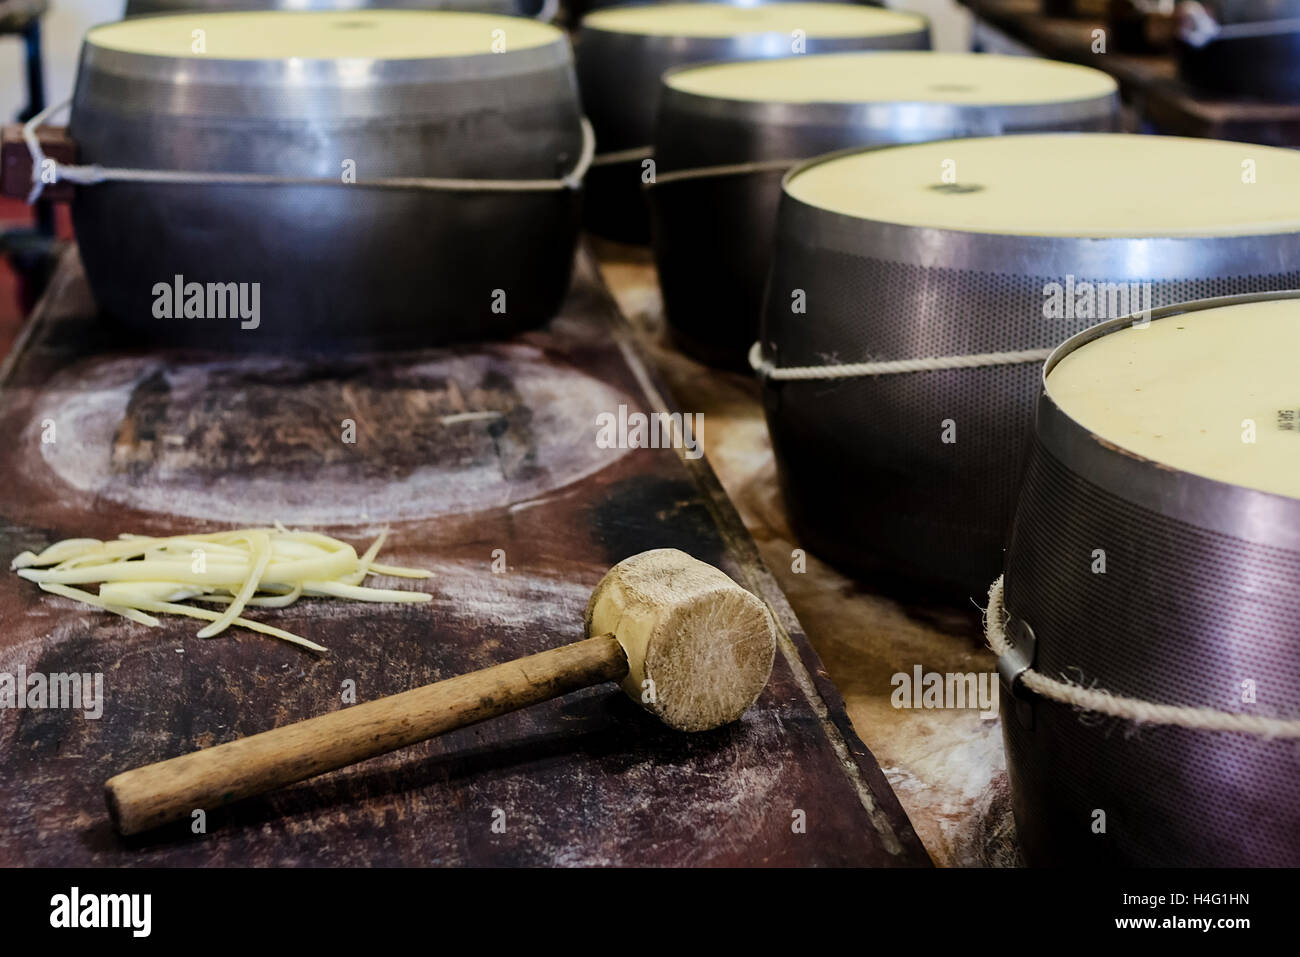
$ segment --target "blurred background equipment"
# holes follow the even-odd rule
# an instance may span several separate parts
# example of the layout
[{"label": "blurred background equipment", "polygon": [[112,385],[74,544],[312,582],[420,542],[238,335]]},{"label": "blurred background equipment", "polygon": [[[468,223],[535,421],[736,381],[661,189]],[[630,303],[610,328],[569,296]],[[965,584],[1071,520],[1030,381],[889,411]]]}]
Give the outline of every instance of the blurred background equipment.
[{"label": "blurred background equipment", "polygon": [[[1258,5],[1217,7],[1213,4],[1183,4],[1175,11],[1163,0],[1081,0],[1076,16],[1064,18],[1045,15],[1034,0],[960,0],[973,15],[972,41],[976,50],[1048,57],[1091,66],[1109,73],[1119,82],[1130,128],[1146,132],[1300,147],[1300,65],[1295,0],[1282,0]],[[1283,19],[1249,20],[1267,14]],[[1187,39],[1176,39],[1179,30]]]},{"label": "blurred background equipment", "polygon": [[1300,103],[1300,0],[1182,0],[1176,10],[1176,35],[1180,75],[1192,85],[1213,93]]},{"label": "blurred background equipment", "polygon": [[[54,211],[50,203],[39,203],[28,211],[15,202],[0,201],[0,356],[17,333],[21,315],[32,309],[44,288],[53,266]],[[49,7],[48,0],[0,0],[0,38],[17,40],[21,55],[22,83],[9,86],[21,99],[15,117],[25,122],[45,107],[45,84],[42,44],[41,22]]]}]

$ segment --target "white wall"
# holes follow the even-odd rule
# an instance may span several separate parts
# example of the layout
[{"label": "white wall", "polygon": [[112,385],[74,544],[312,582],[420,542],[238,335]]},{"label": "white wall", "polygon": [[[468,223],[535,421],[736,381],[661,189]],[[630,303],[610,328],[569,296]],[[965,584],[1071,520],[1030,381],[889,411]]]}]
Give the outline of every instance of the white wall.
[{"label": "white wall", "polygon": [[[47,98],[52,103],[65,99],[71,94],[82,35],[91,26],[120,18],[125,5],[125,0],[51,0],[51,8],[42,22]],[[951,0],[899,0],[888,5],[924,13],[932,19],[935,49],[954,51],[968,49],[969,16]],[[0,121],[9,122],[25,104],[25,87],[21,41],[16,37],[0,37]]]},{"label": "white wall", "polygon": [[967,52],[970,46],[971,16],[965,8],[959,6],[952,0],[902,0],[898,2],[886,0],[888,6],[899,9],[911,10],[925,15],[931,19],[933,49],[948,52]]},{"label": "white wall", "polygon": [[[88,28],[100,23],[120,19],[126,0],[51,0],[51,8],[42,20],[43,48],[47,97],[48,103],[66,99],[71,93],[81,38]],[[23,46],[19,37],[3,36],[0,40],[0,120],[10,122],[26,102]]]}]

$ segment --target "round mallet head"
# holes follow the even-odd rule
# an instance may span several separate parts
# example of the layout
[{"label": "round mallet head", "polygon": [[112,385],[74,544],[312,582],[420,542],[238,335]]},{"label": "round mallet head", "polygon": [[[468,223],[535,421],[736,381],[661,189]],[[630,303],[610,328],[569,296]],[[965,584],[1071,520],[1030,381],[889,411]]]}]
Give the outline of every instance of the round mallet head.
[{"label": "round mallet head", "polygon": [[628,658],[629,672],[622,684],[626,693],[672,728],[684,731],[704,731],[735,721],[753,704],[770,676],[776,645],[775,627],[766,605],[719,570],[676,549],[656,549],[630,557],[611,568],[594,591],[587,607],[585,627],[587,637],[613,633]]}]

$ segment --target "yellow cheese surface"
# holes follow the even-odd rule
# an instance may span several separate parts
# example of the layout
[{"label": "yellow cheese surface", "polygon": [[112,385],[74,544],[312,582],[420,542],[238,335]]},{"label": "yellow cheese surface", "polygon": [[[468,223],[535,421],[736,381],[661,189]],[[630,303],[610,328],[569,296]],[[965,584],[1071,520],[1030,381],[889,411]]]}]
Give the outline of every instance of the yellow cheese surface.
[{"label": "yellow cheese surface", "polygon": [[362,10],[347,12],[260,12],[194,13],[133,19],[94,28],[86,38],[94,46],[134,53],[163,56],[223,59],[414,59],[489,54],[504,42],[505,51],[541,46],[562,38],[560,30],[534,20],[494,15],[427,11]]},{"label": "yellow cheese surface", "polygon": [[1174,468],[1233,484],[1300,498],[1300,300],[1282,300],[1225,307],[1152,321],[1145,327],[1131,327],[1090,342],[1066,356],[1047,377],[1047,392],[1067,414],[1098,436],[1124,449]]},{"label": "yellow cheese surface", "polygon": [[1051,60],[982,54],[952,54],[905,51],[823,54],[706,65],[677,71],[664,81],[671,88],[698,95],[734,100],[783,103],[932,102],[972,105],[1004,105],[1078,101],[1104,97],[1117,91],[1115,80],[1099,70]]},{"label": "yellow cheese surface", "polygon": [[926,25],[925,18],[913,14],[857,5],[833,3],[772,3],[749,7],[712,3],[671,3],[606,9],[594,12],[583,18],[582,25],[602,30],[640,35],[721,38],[752,34],[777,33],[789,36],[796,30],[802,30],[805,37],[844,37],[889,35],[918,31]]},{"label": "yellow cheese surface", "polygon": [[937,142],[858,153],[812,166],[791,179],[786,188],[793,197],[814,206],[862,218],[900,224],[998,234],[1095,237],[1220,236],[1288,232],[1300,229],[1300,151],[1213,140],[1124,134],[1031,134]]}]

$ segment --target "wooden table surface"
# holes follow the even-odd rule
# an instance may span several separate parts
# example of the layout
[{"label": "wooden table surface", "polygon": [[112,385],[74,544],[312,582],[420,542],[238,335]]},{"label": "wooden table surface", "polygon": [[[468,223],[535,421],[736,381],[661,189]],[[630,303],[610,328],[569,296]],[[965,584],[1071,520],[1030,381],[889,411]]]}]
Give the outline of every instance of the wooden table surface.
[{"label": "wooden table surface", "polygon": [[[505,344],[330,362],[181,355],[122,345],[96,318],[75,253],[69,252],[26,333],[0,371],[0,556],[70,537],[162,534],[274,521],[322,529],[360,545],[389,527],[388,561],[433,569],[429,604],[383,606],[309,600],[259,616],[323,643],[332,653],[322,659],[267,637],[234,631],[203,641],[192,619],[167,618],[154,630],[51,596],[13,574],[0,574],[0,673],[103,673],[106,701],[98,721],[67,709],[0,711],[0,865],[927,865],[930,860],[880,769],[852,728],[843,703],[706,461],[669,449],[599,449],[594,437],[599,412],[672,408],[586,257],[562,315],[544,329]],[[662,727],[612,686],[594,688],[212,813],[202,835],[183,824],[128,841],[113,833],[102,801],[102,782],[119,771],[340,708],[346,681],[361,702],[578,639],[586,598],[607,567],[631,553],[676,546],[722,568],[770,604],[780,629],[779,649],[770,686],[740,723],[715,732],[684,736]],[[340,441],[343,419],[356,422],[356,443]]]},{"label": "wooden table surface", "polygon": [[1104,52],[1094,52],[1094,31],[1107,28],[1103,3],[1080,4],[1086,15],[1075,18],[1044,17],[1039,0],[959,0],[973,15],[1005,35],[1044,56],[1089,66],[1110,73],[1118,82],[1126,102],[1132,106],[1145,127],[1167,134],[1225,139],[1281,146],[1300,146],[1300,104],[1275,103],[1201,93],[1180,81],[1172,54],[1131,54],[1116,51],[1111,37]]},{"label": "wooden table surface", "polygon": [[945,866],[1014,866],[1022,862],[1015,836],[999,719],[983,719],[976,710],[895,708],[895,676],[901,673],[977,674],[995,672],[995,659],[979,632],[980,609],[905,605],[863,586],[807,553],[805,565],[794,560],[799,545],[786,516],[756,380],[749,376],[710,369],[682,355],[668,340],[654,265],[647,249],[602,242],[597,247],[606,281],[681,408],[705,414],[705,444],[710,462],[846,703],[854,727],[879,762],[936,865]]}]

